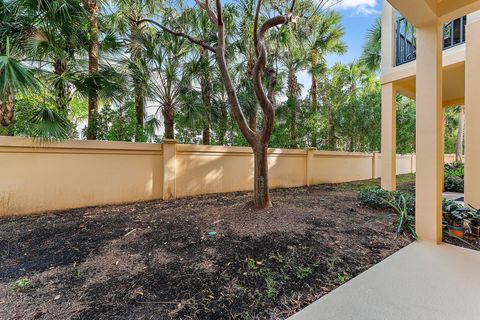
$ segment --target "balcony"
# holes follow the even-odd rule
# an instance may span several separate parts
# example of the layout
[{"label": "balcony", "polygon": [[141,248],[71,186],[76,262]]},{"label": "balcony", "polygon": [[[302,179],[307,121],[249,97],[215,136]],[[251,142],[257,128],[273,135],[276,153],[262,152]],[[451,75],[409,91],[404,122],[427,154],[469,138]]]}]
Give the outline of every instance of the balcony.
[{"label": "balcony", "polygon": [[[395,45],[396,57],[396,66],[401,65],[416,60],[416,32],[414,27],[403,17],[399,16],[396,21],[396,41]],[[467,17],[463,16],[444,25],[443,30],[443,49],[445,50],[464,43],[466,38],[465,33],[465,29]]]}]

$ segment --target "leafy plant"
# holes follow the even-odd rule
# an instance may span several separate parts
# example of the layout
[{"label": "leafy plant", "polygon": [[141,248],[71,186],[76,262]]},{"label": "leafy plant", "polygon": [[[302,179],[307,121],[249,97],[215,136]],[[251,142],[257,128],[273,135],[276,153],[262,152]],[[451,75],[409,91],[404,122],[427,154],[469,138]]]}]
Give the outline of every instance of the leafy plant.
[{"label": "leafy plant", "polygon": [[404,195],[400,195],[399,198],[393,196],[388,200],[383,200],[398,213],[398,217],[396,223],[396,230],[398,235],[400,235],[407,231],[409,231],[416,240],[417,236],[415,229],[415,216],[409,212],[409,207],[408,209],[407,201]]},{"label": "leafy plant", "polygon": [[358,194],[358,198],[361,202],[374,209],[393,209],[398,215],[396,223],[397,234],[400,235],[407,231],[409,231],[416,240],[417,236],[415,230],[415,197],[410,194],[397,191],[393,192],[384,190],[377,187],[369,187],[361,190]]},{"label": "leafy plant", "polygon": [[36,108],[32,117],[31,122],[34,126],[33,127],[33,136],[40,139],[49,141],[66,139],[70,138],[73,130],[71,123],[63,116],[55,110],[45,106],[41,106]]},{"label": "leafy plant", "polygon": [[456,163],[446,164],[445,167],[445,191],[464,193],[464,164],[460,162],[454,162]]},{"label": "leafy plant", "polygon": [[387,191],[382,189],[378,187],[368,187],[360,190],[358,194],[358,200],[359,200],[366,205],[374,209],[388,209],[392,206],[388,203],[394,198],[396,202],[405,201],[406,205],[407,212],[410,214],[414,214],[415,210],[415,197],[411,194],[398,191]]},{"label": "leafy plant", "polygon": [[451,192],[456,192],[463,193],[464,191],[464,179],[459,176],[453,175],[448,175],[450,176],[445,176],[445,190]]},{"label": "leafy plant", "polygon": [[453,204],[449,202],[443,206],[443,212],[444,224],[447,224],[451,226],[462,226],[469,230],[471,226],[476,226],[480,225],[480,211],[475,209],[471,208],[464,207],[458,204]]},{"label": "leafy plant", "polygon": [[14,282],[14,287],[19,290],[23,290],[30,286],[30,280],[27,278],[22,278]]},{"label": "leafy plant", "polygon": [[341,284],[343,284],[350,280],[350,276],[346,274],[338,274],[336,280]]}]

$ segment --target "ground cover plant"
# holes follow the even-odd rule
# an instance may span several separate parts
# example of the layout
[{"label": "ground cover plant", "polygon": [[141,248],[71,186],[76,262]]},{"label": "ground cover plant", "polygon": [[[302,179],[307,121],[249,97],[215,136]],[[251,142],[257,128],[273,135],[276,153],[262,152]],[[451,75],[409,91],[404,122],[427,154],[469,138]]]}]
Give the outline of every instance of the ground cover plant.
[{"label": "ground cover plant", "polygon": [[[405,175],[398,185],[398,191],[387,191],[382,189],[374,183],[365,185],[358,193],[358,199],[365,205],[371,208],[381,210],[390,210],[397,214],[396,226],[398,235],[406,232],[417,238],[414,227],[415,221],[415,198],[414,175]],[[480,211],[477,209],[463,206],[459,203],[451,200],[443,199],[442,206],[443,218],[444,240],[449,243],[476,250],[480,250]],[[459,167],[457,163],[449,168]]]},{"label": "ground cover plant", "polygon": [[272,191],[277,200],[273,208],[257,211],[247,204],[251,200],[249,193],[237,193],[182,199],[169,202],[157,201],[125,205],[78,209],[29,217],[17,217],[0,220],[0,315],[4,319],[284,319],[341,285],[411,242],[412,238],[406,235],[397,236],[394,224],[397,216],[390,211],[371,209],[357,201],[357,192],[366,185],[379,185],[379,180],[353,183],[299,188]]}]

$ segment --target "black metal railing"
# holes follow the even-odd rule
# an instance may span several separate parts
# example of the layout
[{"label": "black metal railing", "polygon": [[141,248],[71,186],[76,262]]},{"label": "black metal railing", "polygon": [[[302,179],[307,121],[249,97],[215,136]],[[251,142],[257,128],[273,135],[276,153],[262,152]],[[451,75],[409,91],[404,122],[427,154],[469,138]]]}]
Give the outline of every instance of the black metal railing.
[{"label": "black metal railing", "polygon": [[[401,65],[416,60],[416,32],[414,27],[403,17],[399,17],[396,21],[396,41],[395,45],[396,49],[396,66]],[[465,27],[467,18],[464,16],[445,24],[443,30],[443,49],[445,50],[458,45],[465,43],[466,38]]]}]

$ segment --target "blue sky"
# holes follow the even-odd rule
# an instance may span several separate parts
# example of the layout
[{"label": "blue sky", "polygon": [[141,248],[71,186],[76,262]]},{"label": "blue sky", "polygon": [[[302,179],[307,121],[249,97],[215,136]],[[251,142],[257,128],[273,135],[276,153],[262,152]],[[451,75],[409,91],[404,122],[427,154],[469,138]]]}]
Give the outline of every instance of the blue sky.
[{"label": "blue sky", "polygon": [[349,63],[358,58],[361,54],[362,49],[367,32],[375,21],[376,18],[380,16],[381,12],[381,5],[380,0],[344,0],[334,8],[342,15],[342,20],[345,30],[344,42],[348,45],[348,51],[345,55],[339,56],[335,55],[328,57],[328,62],[330,66],[337,62]]}]

